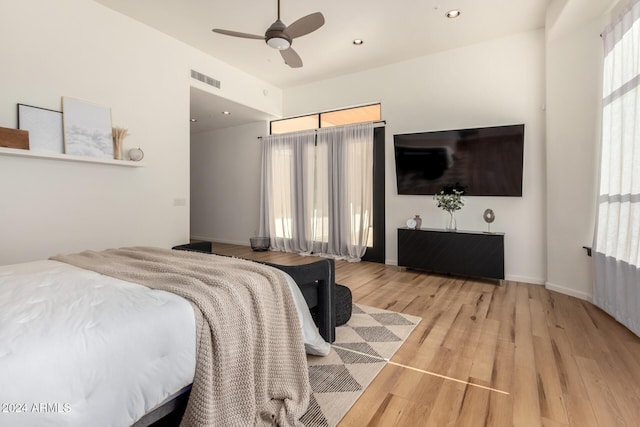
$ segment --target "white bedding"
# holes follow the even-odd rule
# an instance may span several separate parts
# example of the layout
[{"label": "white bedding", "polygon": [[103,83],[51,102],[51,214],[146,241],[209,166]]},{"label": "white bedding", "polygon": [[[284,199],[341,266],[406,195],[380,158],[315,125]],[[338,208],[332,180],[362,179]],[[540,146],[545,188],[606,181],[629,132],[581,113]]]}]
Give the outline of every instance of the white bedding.
[{"label": "white bedding", "polygon": [[[193,310],[189,302],[173,294],[105,276],[56,261],[40,261],[0,267],[0,426],[129,426],[172,394],[192,382],[195,368],[195,326]],[[307,351],[316,354],[327,354],[330,347],[318,334],[301,293],[291,278],[287,276],[300,316]]]}]

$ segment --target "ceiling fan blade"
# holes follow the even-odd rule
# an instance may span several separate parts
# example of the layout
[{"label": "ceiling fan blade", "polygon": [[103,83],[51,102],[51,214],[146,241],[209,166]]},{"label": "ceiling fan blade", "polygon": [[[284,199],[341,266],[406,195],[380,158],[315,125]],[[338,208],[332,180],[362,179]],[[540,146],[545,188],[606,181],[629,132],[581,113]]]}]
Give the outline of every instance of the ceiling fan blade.
[{"label": "ceiling fan blade", "polygon": [[221,29],[212,29],[213,32],[225,35],[244,38],[255,39],[264,40],[265,38],[264,36],[260,35],[256,35],[239,32]]},{"label": "ceiling fan blade", "polygon": [[303,36],[312,32],[320,28],[325,22],[323,15],[319,12],[317,12],[312,14],[305,16],[297,20],[290,25],[285,29],[285,33],[292,39]]},{"label": "ceiling fan blade", "polygon": [[292,48],[289,48],[284,50],[280,50],[281,55],[287,65],[288,65],[292,68],[299,68],[303,66],[303,63],[300,57]]}]

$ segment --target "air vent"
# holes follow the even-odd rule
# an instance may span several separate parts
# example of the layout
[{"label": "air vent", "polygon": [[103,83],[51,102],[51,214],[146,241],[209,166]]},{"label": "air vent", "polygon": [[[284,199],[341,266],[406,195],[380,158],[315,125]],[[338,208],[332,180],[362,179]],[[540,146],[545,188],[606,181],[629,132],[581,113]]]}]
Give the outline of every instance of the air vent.
[{"label": "air vent", "polygon": [[215,87],[219,89],[221,85],[220,81],[208,76],[194,70],[191,70],[191,77],[211,86]]}]

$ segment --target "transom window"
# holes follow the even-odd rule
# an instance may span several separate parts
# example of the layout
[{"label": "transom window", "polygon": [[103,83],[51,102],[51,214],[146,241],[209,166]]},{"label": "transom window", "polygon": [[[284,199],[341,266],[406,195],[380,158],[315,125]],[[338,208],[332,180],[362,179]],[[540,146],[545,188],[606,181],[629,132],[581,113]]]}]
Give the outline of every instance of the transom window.
[{"label": "transom window", "polygon": [[271,121],[271,134],[279,134],[298,131],[318,129],[328,127],[360,123],[381,120],[381,103],[363,106],[343,109],[277,120]]}]

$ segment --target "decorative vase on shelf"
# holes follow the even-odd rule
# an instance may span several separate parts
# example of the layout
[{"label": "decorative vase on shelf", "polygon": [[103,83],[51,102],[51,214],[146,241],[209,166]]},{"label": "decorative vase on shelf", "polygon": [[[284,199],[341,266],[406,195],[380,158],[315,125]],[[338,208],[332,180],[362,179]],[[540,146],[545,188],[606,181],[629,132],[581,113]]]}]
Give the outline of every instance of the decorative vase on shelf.
[{"label": "decorative vase on shelf", "polygon": [[114,137],[113,145],[113,149],[114,157],[112,157],[116,160],[122,160],[123,156],[122,155],[122,149],[123,143],[122,145],[123,140],[121,139],[115,139]]},{"label": "decorative vase on shelf", "polygon": [[416,230],[421,228],[422,223],[422,219],[419,214],[416,214],[414,218],[414,220],[416,223],[415,228]]},{"label": "decorative vase on shelf", "polygon": [[455,215],[455,211],[451,210],[453,211],[448,211],[449,215],[448,221],[446,229],[449,231],[456,231],[457,229],[457,225]]},{"label": "decorative vase on shelf", "polygon": [[119,160],[123,160],[123,145],[124,139],[128,134],[128,130],[123,128],[117,127],[112,128],[113,144],[114,159]]}]

